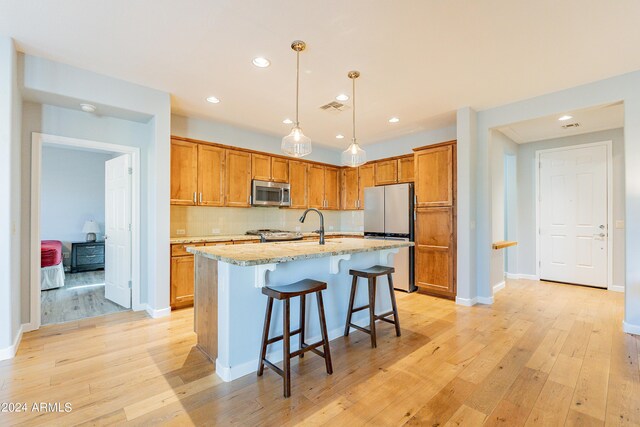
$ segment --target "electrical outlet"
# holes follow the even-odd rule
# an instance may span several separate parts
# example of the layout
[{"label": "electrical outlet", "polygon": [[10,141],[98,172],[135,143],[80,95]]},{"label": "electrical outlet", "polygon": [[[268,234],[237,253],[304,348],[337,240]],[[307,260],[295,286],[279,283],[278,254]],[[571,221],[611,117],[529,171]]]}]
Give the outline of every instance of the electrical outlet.
[{"label": "electrical outlet", "polygon": [[186,233],[185,229],[177,229],[176,232],[177,235],[185,235]]},{"label": "electrical outlet", "polygon": [[211,231],[211,233],[215,235],[220,234],[220,229],[216,228],[212,228]]},{"label": "electrical outlet", "polygon": [[615,228],[618,229],[624,229],[624,220],[616,220],[615,223]]}]

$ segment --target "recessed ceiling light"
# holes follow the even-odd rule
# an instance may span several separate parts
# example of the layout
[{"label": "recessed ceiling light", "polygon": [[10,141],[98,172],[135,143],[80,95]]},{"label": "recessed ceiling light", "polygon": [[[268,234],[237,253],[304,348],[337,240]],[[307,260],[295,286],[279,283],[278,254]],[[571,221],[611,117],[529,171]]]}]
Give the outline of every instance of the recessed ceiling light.
[{"label": "recessed ceiling light", "polygon": [[396,123],[400,121],[400,119],[396,117],[393,117],[388,120],[391,123]]},{"label": "recessed ceiling light", "polygon": [[282,123],[287,124],[291,124],[293,123],[291,119],[287,118],[283,120]]},{"label": "recessed ceiling light", "polygon": [[564,121],[569,120],[573,118],[573,116],[569,115],[564,115],[558,118],[559,121]]},{"label": "recessed ceiling light", "polygon": [[210,103],[216,104],[220,102],[220,101],[217,97],[213,96],[210,96],[206,98],[206,101]]},{"label": "recessed ceiling light", "polygon": [[252,60],[253,65],[254,65],[260,68],[265,68],[269,66],[270,65],[270,61],[267,59],[263,57],[257,57]]},{"label": "recessed ceiling light", "polygon": [[344,135],[340,134],[336,135],[336,138],[339,139],[343,139],[344,137]]},{"label": "recessed ceiling light", "polygon": [[87,103],[84,103],[80,104],[81,109],[86,112],[93,113],[96,111],[96,106]]},{"label": "recessed ceiling light", "polygon": [[345,94],[339,94],[335,99],[342,102],[349,100],[349,96]]}]

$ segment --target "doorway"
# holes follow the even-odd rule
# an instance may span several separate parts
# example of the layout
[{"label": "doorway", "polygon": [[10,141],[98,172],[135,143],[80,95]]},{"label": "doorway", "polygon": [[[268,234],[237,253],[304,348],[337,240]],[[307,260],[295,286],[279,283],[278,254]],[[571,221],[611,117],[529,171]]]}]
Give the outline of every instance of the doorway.
[{"label": "doorway", "polygon": [[[140,255],[139,208],[139,148],[57,136],[35,133],[32,135],[31,202],[31,306],[29,330],[38,329],[41,325],[76,320],[131,309],[140,309],[139,259]],[[54,215],[54,224],[48,224],[51,200],[42,199],[51,188],[49,180],[46,158],[49,150],[57,150],[93,160],[92,166],[82,168],[82,158],[75,159],[65,169],[83,169],[85,174],[90,175],[87,171],[93,169],[94,183],[82,191],[73,191],[84,183],[81,177],[67,178],[68,185],[57,194],[67,196],[67,203],[58,203],[56,208],[66,210],[63,214]],[[49,281],[47,268],[55,269],[56,265],[44,267],[45,244],[42,238],[49,239],[46,243],[63,244],[66,250],[62,250],[64,262],[59,263],[66,271],[55,280]],[[67,217],[73,217],[75,234],[69,237],[62,233],[62,224]],[[94,189],[94,197],[102,200],[102,206],[87,207],[88,193]],[[71,206],[69,200],[77,202],[85,206]],[[93,205],[100,205],[97,200],[93,200]],[[54,229],[59,222],[59,230]]]},{"label": "doorway", "polygon": [[610,236],[612,217],[612,141],[601,142],[547,150],[541,150],[536,152],[537,190],[537,258],[538,276],[543,280],[605,288],[610,287],[612,280],[612,240]]}]

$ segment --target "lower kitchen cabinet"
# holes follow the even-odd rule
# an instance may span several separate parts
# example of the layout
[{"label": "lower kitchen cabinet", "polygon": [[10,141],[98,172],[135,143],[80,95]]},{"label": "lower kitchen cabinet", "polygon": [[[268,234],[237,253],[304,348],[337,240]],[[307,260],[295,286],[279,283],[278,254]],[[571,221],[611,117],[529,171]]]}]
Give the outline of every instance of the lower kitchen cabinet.
[{"label": "lower kitchen cabinet", "polygon": [[194,255],[184,255],[186,256],[172,257],[171,264],[171,296],[170,300],[172,309],[185,307],[193,305],[194,287]]}]

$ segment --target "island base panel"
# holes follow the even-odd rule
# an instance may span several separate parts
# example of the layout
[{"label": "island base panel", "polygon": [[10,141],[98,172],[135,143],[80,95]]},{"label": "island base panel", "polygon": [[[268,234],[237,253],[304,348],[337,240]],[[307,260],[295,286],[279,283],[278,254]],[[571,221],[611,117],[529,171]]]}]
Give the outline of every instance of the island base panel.
[{"label": "island base panel", "polygon": [[201,256],[196,256],[195,261],[194,318],[194,329],[197,335],[197,348],[205,354],[211,361],[215,363],[218,352],[218,285],[217,281],[218,273],[218,261],[208,259]]}]

